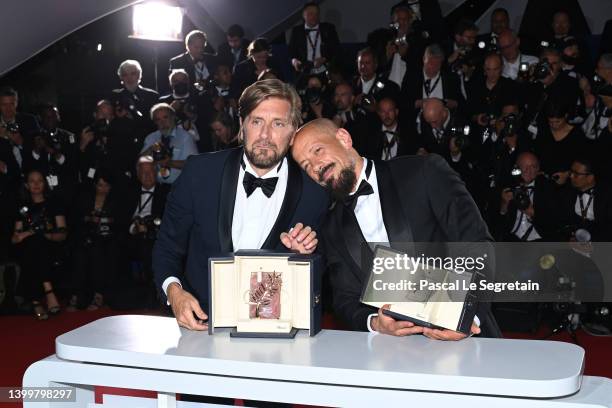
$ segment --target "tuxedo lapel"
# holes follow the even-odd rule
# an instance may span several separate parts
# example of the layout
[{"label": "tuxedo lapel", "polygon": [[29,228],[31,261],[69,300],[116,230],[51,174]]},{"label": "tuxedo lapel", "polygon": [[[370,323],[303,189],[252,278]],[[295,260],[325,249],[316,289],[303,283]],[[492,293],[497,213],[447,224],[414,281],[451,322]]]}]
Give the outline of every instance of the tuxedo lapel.
[{"label": "tuxedo lapel", "polygon": [[[390,243],[412,243],[414,240],[411,228],[406,219],[395,184],[394,184],[388,163],[381,161],[375,161],[376,174],[384,224],[390,241]],[[407,249],[410,249],[410,244]]]},{"label": "tuxedo lapel", "polygon": [[[342,237],[345,243],[346,248],[352,259],[359,268],[362,269],[363,262],[362,255],[364,250],[363,246],[366,242],[354,212],[344,206],[341,202],[337,202],[336,205],[337,220],[339,220],[341,225]],[[365,263],[367,264],[367,259]]]},{"label": "tuxedo lapel", "polygon": [[240,159],[243,153],[243,148],[238,148],[233,150],[226,160],[222,176],[219,201],[218,218],[218,233],[220,248],[222,252],[233,252],[232,231],[232,224],[235,202],[237,186],[240,168]]},{"label": "tuxedo lapel", "polygon": [[285,231],[292,219],[301,196],[303,182],[301,172],[296,163],[289,157],[287,157],[288,173],[287,186],[282,205],[274,225],[262,246],[262,249],[275,249],[280,243],[280,234]]}]

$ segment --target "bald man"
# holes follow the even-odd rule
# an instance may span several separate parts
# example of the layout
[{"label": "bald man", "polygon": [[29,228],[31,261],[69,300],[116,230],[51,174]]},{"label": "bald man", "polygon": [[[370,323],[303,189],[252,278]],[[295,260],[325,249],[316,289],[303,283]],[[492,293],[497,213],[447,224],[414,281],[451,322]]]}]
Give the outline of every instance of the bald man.
[{"label": "bald man", "polygon": [[[436,155],[399,157],[389,161],[372,161],[361,157],[353,147],[350,133],[328,120],[320,119],[308,123],[296,132],[292,146],[292,155],[301,168],[314,180],[330,190],[336,202],[321,227],[322,248],[327,259],[333,291],[333,306],[336,314],[354,330],[367,330],[399,336],[421,333],[434,339],[459,340],[466,336],[450,330],[435,330],[421,327],[408,322],[395,321],[376,309],[360,303],[360,297],[366,274],[362,269],[361,257],[362,243],[367,242],[390,243],[425,242],[478,242],[491,240],[487,227],[463,183],[442,158]],[[487,336],[499,336],[499,329],[486,305],[481,304],[477,312],[482,327],[472,326],[472,331]]]},{"label": "bald man", "polygon": [[[544,177],[540,171],[540,165],[538,157],[530,152],[523,152],[517,157],[516,165],[522,172],[515,189],[508,187],[502,189],[500,211],[501,218],[500,231],[500,238],[504,241],[534,241],[551,240],[555,229],[555,221],[554,214],[556,210],[554,186],[551,181]],[[520,203],[517,195],[521,191],[529,196],[529,203]]]}]

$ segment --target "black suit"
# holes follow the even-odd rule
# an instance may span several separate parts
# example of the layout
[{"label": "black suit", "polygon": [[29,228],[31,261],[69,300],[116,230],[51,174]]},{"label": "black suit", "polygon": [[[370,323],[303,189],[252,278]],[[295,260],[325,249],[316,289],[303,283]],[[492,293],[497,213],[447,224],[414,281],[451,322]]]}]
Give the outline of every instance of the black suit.
[{"label": "black suit", "polygon": [[[462,242],[485,242],[491,240],[487,227],[482,219],[476,206],[459,178],[439,156],[406,156],[383,162],[375,162],[376,175],[384,225],[391,243]],[[368,314],[376,313],[376,309],[359,302],[362,288],[369,275],[369,267],[361,262],[362,246],[365,240],[353,211],[342,203],[336,203],[326,218],[322,227],[322,246],[327,260],[333,292],[334,312],[354,330],[366,330]],[[480,320],[484,336],[499,336],[499,332],[487,305],[481,304],[477,313]]]},{"label": "black suit", "polygon": [[[257,77],[255,64],[253,60],[250,58],[240,63],[235,67],[230,87],[229,97],[238,100],[245,88],[257,81]],[[269,57],[267,61],[267,67],[281,80],[283,79],[281,73],[280,66],[276,60],[272,57]]]},{"label": "black suit", "polygon": [[[326,58],[328,64],[334,60],[338,56],[339,48],[339,38],[334,25],[329,23],[319,23],[319,36],[321,57]],[[291,59],[295,58],[304,63],[309,59],[307,53],[308,49],[307,34],[303,23],[292,28],[289,44],[288,43],[289,58]]]},{"label": "black suit", "polygon": [[[218,152],[193,156],[188,159],[180,176],[174,184],[168,200],[161,229],[154,249],[153,260],[153,268],[158,289],[169,276],[179,277],[184,288],[193,294],[200,302],[204,311],[208,311],[208,261],[210,257],[233,252],[232,227],[234,207],[237,189],[243,187],[237,185],[240,169],[240,161],[243,154],[242,147]],[[326,192],[301,171],[295,162],[288,158],[288,180],[284,200],[278,217],[261,249],[286,250],[280,239],[281,232],[287,231],[298,222],[309,225],[317,232],[320,221],[328,206],[328,197]],[[183,269],[183,260],[186,256],[186,263]]]},{"label": "black suit", "polygon": [[[181,54],[170,59],[169,64],[169,73],[175,69],[184,69],[187,73],[189,75],[189,79],[191,83],[197,82],[196,72],[195,65],[194,61],[189,53],[185,52],[186,53]],[[203,57],[203,61],[211,76],[213,75],[217,65],[217,56],[212,54],[204,53]]]},{"label": "black suit", "polygon": [[[416,100],[424,99],[423,87],[425,80],[423,72],[421,68],[417,70],[406,71],[401,88],[401,98],[402,104],[399,108],[403,111],[402,116],[407,122],[413,122],[417,115],[418,111],[415,107]],[[459,109],[463,104],[464,99],[461,92],[460,83],[456,74],[443,70],[441,70],[440,75],[442,86],[443,99],[448,99],[455,100],[459,105]],[[433,89],[435,81],[430,85]],[[440,86],[438,83],[436,86]]]},{"label": "black suit", "polygon": [[[534,210],[534,218],[530,221],[535,230],[541,237],[545,241],[551,241],[555,239],[556,202],[557,197],[553,186],[550,181],[543,176],[538,176],[534,182],[532,203]],[[501,240],[506,241],[514,241],[521,238],[512,233],[518,216],[520,216],[516,201],[512,200],[509,204],[505,215],[500,215],[498,222],[498,234]],[[526,235],[525,239],[529,238]]]},{"label": "black suit", "polygon": [[218,61],[217,65],[222,64],[229,66],[231,72],[233,68],[239,63],[247,59],[247,48],[250,42],[246,39],[243,38],[241,41],[240,52],[238,55],[238,60],[236,61],[231,49],[230,45],[226,42],[222,44],[218,47],[217,60]]},{"label": "black suit", "polygon": [[[358,151],[361,155],[370,159],[381,160],[384,150],[388,144],[387,134],[382,131],[382,126],[380,122],[375,131],[366,136],[359,147]],[[397,152],[396,156],[403,156],[409,154],[415,154],[418,148],[418,144],[414,134],[407,131],[402,127],[398,125],[395,136],[395,143],[397,143]]]},{"label": "black suit", "polygon": [[[584,220],[575,212],[575,207],[579,194],[577,190],[568,186],[560,192],[561,221],[563,225],[569,225],[575,228],[586,228],[591,234],[593,241],[604,242],[608,242],[612,240],[612,192],[606,184],[600,183],[593,188],[593,204],[594,221]],[[585,206],[587,205],[588,199],[585,195],[582,199]]]}]

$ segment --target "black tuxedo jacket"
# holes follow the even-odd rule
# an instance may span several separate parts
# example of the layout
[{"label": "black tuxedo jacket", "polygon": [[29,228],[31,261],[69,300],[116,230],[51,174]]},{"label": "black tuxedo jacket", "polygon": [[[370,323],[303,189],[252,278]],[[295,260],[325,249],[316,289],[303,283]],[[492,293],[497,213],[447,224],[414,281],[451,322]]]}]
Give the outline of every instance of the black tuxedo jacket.
[{"label": "black tuxedo jacket", "polygon": [[[188,73],[191,84],[196,82],[195,65],[193,60],[188,52],[184,53],[170,59],[169,64],[169,75],[173,69],[184,69]],[[217,56],[213,54],[204,53],[203,60],[211,76],[213,75],[216,68],[217,62]]]},{"label": "black tuxedo jacket", "polygon": [[[391,81],[387,79],[382,75],[378,74],[375,79],[374,84],[366,95],[373,97],[376,101],[380,101],[382,99],[386,97],[393,99],[399,105],[400,89],[396,83]],[[353,80],[352,86],[353,86],[354,95],[362,94],[362,81],[360,76],[356,76]],[[384,86],[380,91],[376,86],[376,83],[380,81]]]},{"label": "black tuxedo jacket", "polygon": [[[339,48],[339,38],[334,25],[330,23],[319,23],[319,38],[321,49],[321,56],[326,58],[329,63],[338,56]],[[308,48],[305,28],[303,23],[293,27],[292,30],[288,47],[290,59],[296,58],[302,62],[304,62],[308,60],[307,52]]]},{"label": "black tuxedo jacket", "polygon": [[[375,162],[376,174],[385,228],[392,243],[461,242],[484,242],[492,240],[485,223],[463,183],[442,158],[436,155],[423,156],[404,156],[384,162]],[[360,303],[362,288],[369,275],[369,267],[361,262],[362,245],[365,240],[352,210],[340,203],[336,203],[328,214],[322,227],[322,248],[327,259],[333,293],[334,312],[354,330],[367,330],[367,315],[377,312],[375,308]],[[484,336],[501,336],[487,304],[480,304],[477,314],[480,320]]]},{"label": "black tuxedo jacket", "polygon": [[[168,199],[160,232],[154,248],[153,257],[153,267],[155,279],[158,287],[170,276],[179,277],[184,288],[192,293],[200,302],[204,310],[208,311],[208,258],[233,252],[232,233],[232,222],[237,188],[244,188],[237,185],[243,148],[236,148],[217,152],[201,154],[188,159],[180,176],[174,184]],[[280,232],[287,231],[298,222],[311,226],[316,232],[329,203],[328,195],[324,190],[301,171],[295,162],[288,158],[289,170],[287,188],[278,218],[261,249],[284,251],[285,247],[280,240]]]},{"label": "black tuxedo jacket", "polygon": [[[421,67],[417,70],[412,70],[407,72],[404,77],[401,89],[406,102],[409,109],[415,110],[414,104],[418,100],[423,98],[423,93],[424,75]],[[457,101],[461,107],[463,100],[463,96],[461,92],[459,80],[456,74],[443,69],[440,74],[441,78],[443,95],[444,99],[451,99]]]},{"label": "black tuxedo jacket", "polygon": [[[245,88],[257,81],[256,69],[254,61],[250,58],[240,63],[235,67],[230,86],[229,94],[230,98],[239,99]],[[281,80],[283,80],[279,63],[272,56],[267,59],[267,67],[272,70],[275,75]]]},{"label": "black tuxedo jacket", "polygon": [[234,55],[231,51],[231,48],[227,42],[225,42],[218,47],[217,58],[218,64],[225,64],[230,67],[230,71],[233,71],[233,68],[239,63],[247,59],[247,49],[250,42],[249,40],[243,38],[241,41],[241,48],[237,64],[234,59]]},{"label": "black tuxedo jacket", "polygon": [[[362,143],[361,150],[358,150],[361,155],[369,159],[377,160],[381,160],[386,138],[386,134],[381,130],[382,126],[379,121],[377,127],[376,125],[374,132],[368,135]],[[396,130],[397,134],[397,156],[403,156],[409,154],[416,154],[418,144],[414,135],[407,131],[402,126],[398,126]]]},{"label": "black tuxedo jacket", "polygon": [[[168,193],[170,186],[167,184],[157,183],[153,195],[152,200],[151,215],[156,218],[162,218],[165,208]],[[135,212],[140,204],[142,186],[139,184],[130,189],[126,202],[124,217],[126,217],[126,224],[129,225]]]},{"label": "black tuxedo jacket", "polygon": [[[549,180],[542,176],[538,176],[535,180],[533,195],[534,216],[532,223],[535,229],[544,241],[551,241],[555,239],[556,228],[555,221],[558,214],[556,202],[557,198],[554,187]],[[513,199],[509,204],[507,213],[499,218],[498,230],[498,234],[501,240],[513,240],[517,238],[514,234],[511,234],[519,210],[518,209],[515,201]]]},{"label": "black tuxedo jacket", "polygon": [[[560,192],[561,198],[562,219],[564,224],[573,226],[575,228],[586,228],[591,234],[593,241],[604,242],[612,241],[612,191],[608,185],[599,182],[594,188],[593,208],[595,219],[594,221],[582,221],[581,217],[575,212],[575,206],[579,193],[576,189],[570,188],[569,186]],[[586,203],[586,199],[582,198]]]}]

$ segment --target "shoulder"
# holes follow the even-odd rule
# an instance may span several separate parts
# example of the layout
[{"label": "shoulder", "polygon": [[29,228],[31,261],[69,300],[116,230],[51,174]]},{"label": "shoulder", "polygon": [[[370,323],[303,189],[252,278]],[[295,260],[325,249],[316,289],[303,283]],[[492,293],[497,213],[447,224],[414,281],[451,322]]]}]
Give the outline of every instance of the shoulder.
[{"label": "shoulder", "polygon": [[523,61],[529,64],[537,63],[540,60],[536,57],[531,55],[526,54],[522,54],[522,61]]},{"label": "shoulder", "polygon": [[159,140],[161,137],[161,132],[158,130],[148,134],[145,139],[145,145],[154,143],[154,142]]},{"label": "shoulder", "polygon": [[150,96],[154,96],[157,98],[159,97],[159,93],[156,91],[152,89],[144,87],[139,85],[139,90],[144,93],[149,95]]},{"label": "shoulder", "polygon": [[410,178],[410,176],[415,176],[419,177],[442,172],[446,172],[450,170],[450,167],[445,159],[441,156],[437,154],[429,154],[425,156],[419,155],[409,155],[397,157],[386,162],[390,171],[394,174],[401,176],[403,178]]},{"label": "shoulder", "polygon": [[239,148],[228,149],[215,152],[207,152],[194,155],[191,156],[187,159],[185,167],[200,168],[217,168],[222,170],[225,163],[231,155],[241,154],[242,147],[237,147]]},{"label": "shoulder", "polygon": [[171,65],[174,63],[182,62],[186,59],[187,53],[182,53],[184,54],[181,54],[171,58],[170,61]]}]

